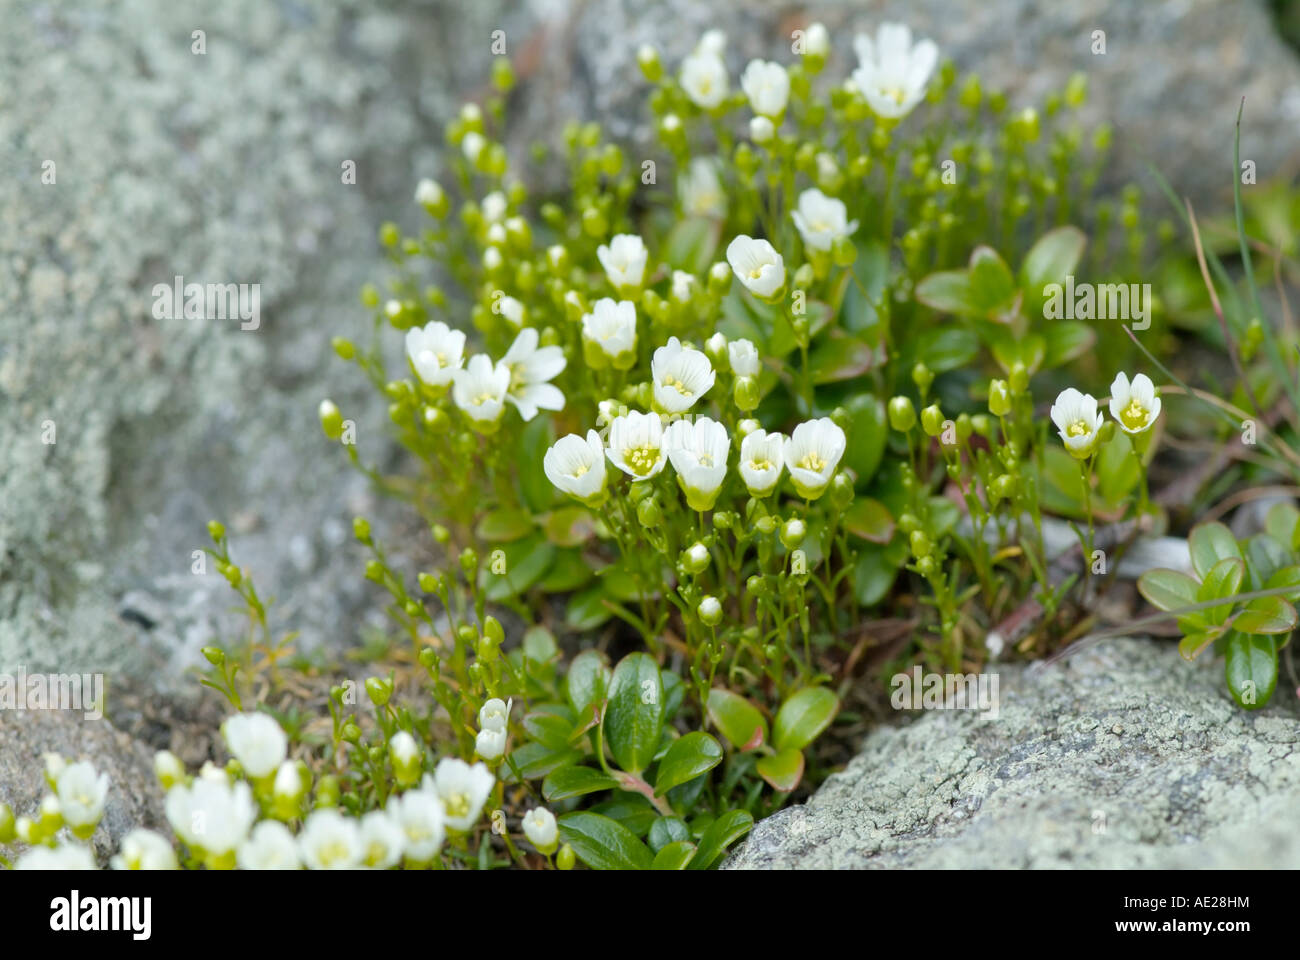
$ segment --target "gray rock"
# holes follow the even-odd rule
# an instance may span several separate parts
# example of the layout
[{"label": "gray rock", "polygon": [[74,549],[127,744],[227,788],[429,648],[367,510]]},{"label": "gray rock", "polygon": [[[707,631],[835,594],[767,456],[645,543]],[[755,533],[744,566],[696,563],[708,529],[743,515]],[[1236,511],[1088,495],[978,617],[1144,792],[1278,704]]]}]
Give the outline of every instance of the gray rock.
[{"label": "gray rock", "polygon": [[1025,676],[1024,668],[1001,666],[999,711],[928,711],[905,726],[879,728],[868,736],[860,755],[826,781],[806,804],[790,807],[759,823],[726,865],[731,868],[1295,868],[1300,865],[1300,843],[1286,827],[1300,799],[1300,703],[1284,679],[1267,709],[1252,714],[1235,707],[1223,686],[1223,661],[1185,664],[1171,642],[1124,639],[1104,642],[1040,673]]}]

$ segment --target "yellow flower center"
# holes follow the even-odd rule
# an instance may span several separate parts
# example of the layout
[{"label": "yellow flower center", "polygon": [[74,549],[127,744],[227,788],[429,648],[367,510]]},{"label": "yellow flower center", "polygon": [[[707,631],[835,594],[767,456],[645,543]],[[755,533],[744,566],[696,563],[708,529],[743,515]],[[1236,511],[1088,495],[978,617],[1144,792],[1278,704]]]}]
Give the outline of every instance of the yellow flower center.
[{"label": "yellow flower center", "polygon": [[590,467],[586,464],[581,464],[576,467],[572,474],[572,476],[576,478],[584,476],[589,471]]},{"label": "yellow flower center", "polygon": [[826,465],[826,460],[815,452],[809,452],[802,457],[796,464],[801,468],[816,472],[822,471]]},{"label": "yellow flower center", "polygon": [[491,393],[485,392],[478,395],[472,399],[472,403],[476,406],[480,406],[496,399],[495,395]]},{"label": "yellow flower center", "polygon": [[761,279],[762,271],[762,267],[760,266],[749,271],[749,275],[750,279],[755,280]]},{"label": "yellow flower center", "polygon": [[683,396],[690,396],[692,392],[683,381],[676,378],[672,374],[668,374],[664,377],[662,385],[665,387],[670,387],[675,389]]},{"label": "yellow flower center", "polygon": [[1084,419],[1077,419],[1068,426],[1066,432],[1071,437],[1077,437],[1086,436],[1092,431],[1089,425]]},{"label": "yellow flower center", "polygon": [[1139,429],[1145,426],[1148,415],[1147,410],[1140,405],[1137,400],[1131,400],[1130,404],[1121,413],[1121,419],[1124,425],[1131,429]]},{"label": "yellow flower center", "polygon": [[347,845],[337,840],[322,845],[319,851],[319,859],[324,866],[329,866],[338,861],[342,861],[346,859],[348,855]]},{"label": "yellow flower center", "polygon": [[624,455],[625,462],[639,475],[647,474],[652,470],[658,461],[660,453],[659,449],[651,446],[644,446],[636,448],[629,448]]},{"label": "yellow flower center", "polygon": [[464,817],[469,813],[471,805],[469,796],[463,792],[454,794],[445,799],[445,808],[449,817],[456,818]]},{"label": "yellow flower center", "polygon": [[771,461],[765,458],[753,458],[749,463],[750,468],[757,471],[766,471],[772,466]]}]

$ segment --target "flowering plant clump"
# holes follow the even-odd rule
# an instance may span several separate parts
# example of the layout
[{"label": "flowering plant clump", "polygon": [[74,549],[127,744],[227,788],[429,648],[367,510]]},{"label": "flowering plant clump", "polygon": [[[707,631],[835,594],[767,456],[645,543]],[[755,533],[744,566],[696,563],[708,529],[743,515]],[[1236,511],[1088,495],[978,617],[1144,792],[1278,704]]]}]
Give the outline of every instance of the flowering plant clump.
[{"label": "flowering plant clump", "polygon": [[[393,273],[360,297],[375,321],[369,346],[336,338],[333,348],[386,395],[394,435],[410,455],[412,476],[386,477],[364,462],[355,424],[329,399],[318,410],[325,435],[386,490],[408,501],[430,532],[419,572],[392,563],[364,517],[353,522],[369,580],[387,595],[394,628],[358,655],[379,670],[362,679],[351,666],[330,677],[326,722],[284,705],[285,669],[320,673],[271,632],[264,602],[214,521],[211,555],[246,605],[253,629],[243,649],[208,648],[206,679],[236,710],[221,729],[231,762],[191,775],[168,753],[156,761],[174,838],[138,830],[123,841],[113,867],[352,867],[711,868],[761,818],[822,779],[860,725],[867,669],[914,663],[963,674],[1006,652],[1042,656],[1085,627],[1109,562],[1094,523],[1162,530],[1166,519],[1148,494],[1148,473],[1163,431],[1161,391],[1147,373],[1098,369],[1096,356],[1122,366],[1142,347],[1122,323],[1095,323],[1071,301],[1077,275],[1120,287],[1147,247],[1135,192],[1126,189],[1118,219],[1109,204],[1089,205],[1110,137],[1104,127],[1086,138],[1073,113],[1087,98],[1082,75],[1039,105],[1014,109],[897,23],[854,37],[855,63],[831,80],[829,32],[814,23],[794,35],[792,63],[755,60],[734,73],[723,33],[710,30],[670,69],[652,47],[638,52],[658,144],[635,162],[593,123],[566,129],[562,161],[536,147],[536,162],[566,164],[568,194],[534,198],[502,142],[513,73],[504,58],[494,64],[495,93],[448,124],[448,186],[426,178],[415,189],[419,226],[380,229]],[[1197,528],[1191,553],[1200,581],[1160,570],[1143,579],[1143,594],[1165,611],[1195,600],[1224,602],[1180,618],[1186,653],[1218,644],[1268,699],[1261,642],[1296,625],[1295,609],[1279,596],[1233,608],[1238,588],[1298,585],[1294,511],[1269,515],[1272,545],[1243,547],[1214,527]],[[102,813],[106,784],[88,765],[51,761],[51,799],[21,821],[0,808],[0,843],[28,843],[17,865],[95,864],[85,843]],[[1076,522],[1081,559],[1065,576],[1043,528],[1053,516]],[[1068,383],[1111,385],[1100,401]],[[1087,209],[1094,242],[1074,222]]]}]

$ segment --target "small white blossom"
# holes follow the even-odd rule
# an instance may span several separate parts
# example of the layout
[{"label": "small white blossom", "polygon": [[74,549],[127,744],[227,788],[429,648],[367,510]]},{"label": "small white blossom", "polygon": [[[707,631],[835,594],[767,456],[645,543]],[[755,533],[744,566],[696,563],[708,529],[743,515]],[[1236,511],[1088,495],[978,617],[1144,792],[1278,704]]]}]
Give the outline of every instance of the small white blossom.
[{"label": "small white blossom", "polygon": [[786,109],[790,90],[790,81],[786,69],[778,63],[756,59],[750,61],[741,77],[741,85],[754,113],[775,120],[779,118]]},{"label": "small white blossom", "polygon": [[475,131],[471,131],[465,134],[461,144],[463,154],[471,165],[476,165],[484,149],[487,145],[487,140],[483,135]]},{"label": "small white blossom", "polygon": [[851,236],[857,228],[858,221],[847,221],[847,209],[842,201],[829,197],[816,188],[803,190],[799,197],[798,207],[790,214],[806,246],[815,251],[829,252],[837,239]]},{"label": "small white blossom", "polygon": [[699,108],[712,111],[722,104],[729,92],[729,82],[725,63],[720,55],[709,50],[698,50],[684,59],[679,76],[680,85],[690,100]]},{"label": "small white blossom", "polygon": [[785,268],[783,258],[767,240],[741,235],[731,241],[727,249],[727,260],[733,272],[750,292],[763,299],[770,300],[778,296],[784,287],[785,279]]},{"label": "small white blossom", "polygon": [[445,820],[442,801],[434,790],[423,788],[409,791],[389,801],[389,813],[401,829],[405,838],[405,855],[412,863],[423,864],[431,862],[440,849],[445,837]]},{"label": "small white blossom", "polygon": [[558,841],[558,829],[557,822],[553,814],[547,809],[543,807],[538,807],[527,812],[523,817],[522,826],[525,834],[529,841],[542,853],[548,854],[556,848]]},{"label": "small white blossom", "polygon": [[231,753],[251,778],[258,779],[271,775],[284,760],[287,754],[288,739],[278,722],[265,713],[242,713],[229,718],[222,724],[222,734]]},{"label": "small white blossom", "polygon": [[830,39],[828,31],[824,24],[820,22],[814,22],[806,28],[804,38],[804,55],[812,55],[824,58],[830,55]]},{"label": "small white blossom", "polygon": [[1112,417],[1126,433],[1138,435],[1151,428],[1161,412],[1161,400],[1155,393],[1154,384],[1146,374],[1137,374],[1130,383],[1126,374],[1120,371],[1111,384],[1110,412]]},{"label": "small white blossom", "polygon": [[489,357],[483,354],[478,354],[470,358],[467,368],[456,370],[454,374],[452,395],[456,406],[477,423],[490,424],[495,423],[501,419],[512,377],[510,369],[501,363],[494,364]]},{"label": "small white blossom", "polygon": [[671,279],[670,297],[678,303],[683,304],[690,302],[696,284],[696,279],[693,274],[679,270],[674,270]]},{"label": "small white blossom", "polygon": [[846,438],[843,430],[828,417],[798,424],[785,444],[783,453],[786,468],[799,495],[807,499],[815,499],[824,493],[846,448]]},{"label": "small white blossom", "polygon": [[507,295],[500,298],[496,304],[496,312],[507,320],[511,325],[517,329],[523,326],[526,318],[525,306],[517,299]]},{"label": "small white blossom", "polygon": [[911,29],[904,24],[884,23],[879,26],[874,44],[871,37],[865,34],[856,35],[854,45],[861,65],[852,73],[852,84],[862,94],[873,111],[880,117],[896,119],[906,116],[924,97],[927,85],[938,59],[938,47],[928,39],[913,45]]},{"label": "small white blossom", "polygon": [[168,820],[177,836],[189,846],[201,850],[214,857],[220,857],[234,851],[247,836],[257,814],[249,786],[242,781],[237,784],[199,777],[190,787],[177,785],[168,792],[165,803]]},{"label": "small white blossom", "polygon": [[596,430],[589,430],[585,439],[579,435],[571,434],[559,440],[549,448],[544,457],[543,466],[545,474],[552,484],[565,493],[590,504],[602,497],[606,480],[605,449]]},{"label": "small white blossom", "polygon": [[682,413],[691,408],[715,383],[715,374],[708,358],[703,352],[682,346],[677,337],[671,337],[666,345],[655,350],[651,365],[653,392],[656,405],[667,413]]},{"label": "small white blossom", "polygon": [[398,864],[402,858],[405,845],[405,836],[401,827],[387,811],[374,810],[362,816],[360,824],[361,859],[364,866],[374,869],[388,869]]},{"label": "small white blossom", "polygon": [[445,193],[439,183],[427,178],[419,180],[415,194],[416,203],[429,207],[439,207],[445,198]]},{"label": "small white blossom", "polygon": [[641,238],[633,234],[618,234],[612,238],[609,245],[600,245],[597,250],[597,257],[610,283],[619,291],[634,290],[641,285],[647,262],[648,252]]},{"label": "small white blossom", "polygon": [[466,336],[463,331],[454,330],[441,321],[434,321],[422,328],[414,327],[407,331],[405,341],[407,355],[421,381],[434,387],[445,387],[452,382],[455,372],[463,366]]},{"label": "small white blossom", "polygon": [[555,411],[562,410],[565,404],[564,394],[549,381],[564,370],[567,362],[560,346],[538,347],[539,335],[535,327],[521,330],[500,363],[508,370],[510,379],[506,399],[517,408],[523,420],[527,422],[534,418],[540,409]]},{"label": "small white blossom", "polygon": [[785,436],[780,433],[769,433],[762,429],[753,429],[745,434],[741,444],[739,471],[748,490],[752,496],[760,498],[769,495],[779,483],[783,467]]},{"label": "small white blossom", "polygon": [[663,430],[659,415],[631,411],[625,415],[616,417],[610,424],[609,445],[606,453],[611,463],[636,480],[644,480],[655,476],[662,470],[667,459],[663,444]]},{"label": "small white blossom", "polygon": [[1068,452],[1077,459],[1086,459],[1095,452],[1104,418],[1098,409],[1096,399],[1071,387],[1060,393],[1050,411],[1050,415]]},{"label": "small white blossom", "polygon": [[[630,300],[615,301],[607,297],[596,301],[590,313],[584,314],[581,319],[583,341],[600,354],[598,360],[606,358],[618,369],[629,369],[636,362],[637,324],[635,306]],[[591,349],[586,353],[591,356]]]},{"label": "small white blossom", "polygon": [[495,730],[505,730],[508,725],[509,706],[499,698],[491,698],[481,707],[478,716],[479,728]]},{"label": "small white blossom", "polygon": [[482,759],[489,762],[497,760],[504,754],[507,737],[507,731],[503,729],[494,729],[484,728],[476,736],[476,743],[475,747],[477,755]]},{"label": "small white blossom", "polygon": [[715,56],[722,56],[726,47],[726,36],[725,32],[714,27],[702,34],[695,48],[696,52],[709,54]]},{"label": "small white blossom", "polygon": [[174,850],[170,841],[154,831],[143,829],[134,829],[123,837],[117,854],[110,861],[111,867],[116,870],[175,870],[178,866]]},{"label": "small white blossom", "polygon": [[760,360],[757,350],[752,341],[743,338],[732,341],[728,344],[728,353],[730,365],[733,372],[737,377],[756,377],[760,371]]},{"label": "small white blossom", "polygon": [[717,162],[715,158],[697,157],[692,160],[686,172],[679,178],[678,189],[680,200],[683,210],[688,216],[701,217],[720,217],[726,213],[726,199],[717,171]]},{"label": "small white blossom", "polygon": [[97,869],[93,856],[89,849],[78,844],[68,843],[56,848],[41,846],[34,847],[19,857],[14,866],[14,870],[39,870],[46,871],[91,870]]},{"label": "small white blossom", "polygon": [[749,123],[750,138],[756,143],[765,144],[769,142],[775,137],[776,129],[772,120],[765,116],[754,116]]},{"label": "small white blossom", "polygon": [[64,822],[80,838],[85,839],[92,833],[102,817],[107,796],[109,781],[106,774],[97,774],[91,762],[82,761],[62,768],[58,773],[57,786],[57,797]]},{"label": "small white blossom", "polygon": [[344,816],[334,809],[326,808],[314,811],[307,819],[298,838],[302,859],[309,869],[353,869],[360,865],[362,853],[360,833],[356,820]]},{"label": "small white blossom", "polygon": [[477,763],[472,766],[456,758],[445,757],[439,761],[431,780],[442,801],[447,828],[461,832],[468,832],[478,819],[489,794],[496,782],[496,778],[485,764]]},{"label": "small white blossom", "polygon": [[726,475],[730,439],[724,426],[708,417],[701,417],[693,421],[678,420],[671,423],[664,435],[664,444],[691,508],[698,511],[712,509]]},{"label": "small white blossom", "polygon": [[237,857],[238,866],[245,870],[301,870],[302,863],[298,843],[285,824],[272,820],[265,820],[258,823],[252,831],[251,836],[239,846]]},{"label": "small white blossom", "polygon": [[505,219],[508,209],[508,202],[504,193],[500,191],[492,191],[483,198],[480,208],[483,219],[490,224],[498,223]]}]

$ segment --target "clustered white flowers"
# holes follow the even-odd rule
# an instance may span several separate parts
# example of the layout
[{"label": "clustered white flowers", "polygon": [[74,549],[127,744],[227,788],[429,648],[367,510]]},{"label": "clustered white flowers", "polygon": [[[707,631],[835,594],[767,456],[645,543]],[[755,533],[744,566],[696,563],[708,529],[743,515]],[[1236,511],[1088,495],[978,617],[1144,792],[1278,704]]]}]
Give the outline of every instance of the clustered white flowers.
[{"label": "clustered white flowers", "polygon": [[[1104,417],[1095,398],[1072,387],[1061,392],[1050,410],[1050,416],[1067,451],[1076,459],[1085,460],[1094,455],[1100,441]],[[1138,374],[1130,381],[1125,372],[1119,372],[1112,383],[1109,409],[1112,417],[1122,430],[1136,439],[1146,434],[1154,424],[1161,412],[1161,401],[1150,378],[1144,374]]]}]

